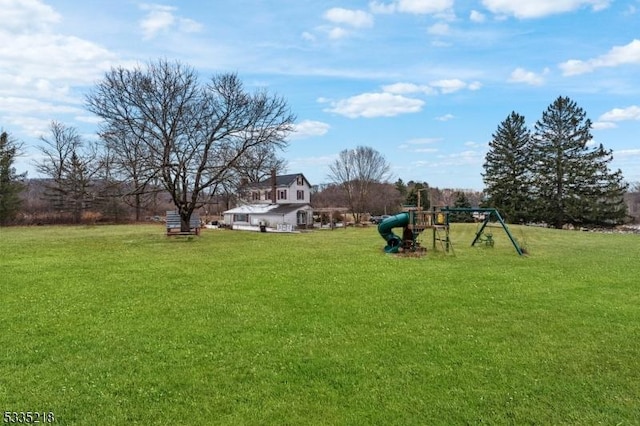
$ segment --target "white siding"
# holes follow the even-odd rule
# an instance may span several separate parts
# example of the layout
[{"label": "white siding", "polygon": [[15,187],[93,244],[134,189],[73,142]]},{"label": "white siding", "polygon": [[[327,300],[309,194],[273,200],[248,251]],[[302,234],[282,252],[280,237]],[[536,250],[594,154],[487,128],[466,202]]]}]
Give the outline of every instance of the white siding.
[{"label": "white siding", "polygon": [[[302,175],[299,175],[301,179],[297,179],[292,183],[288,189],[288,202],[291,203],[310,204],[310,187]],[[302,199],[298,199],[298,191],[302,191]]]},{"label": "white siding", "polygon": [[[236,210],[236,214],[228,212],[224,214],[224,222],[228,225],[232,225],[233,229],[237,229],[258,230],[261,222],[265,223],[270,228],[277,228],[278,225],[283,224],[290,225],[292,229],[298,228],[298,212],[302,211],[306,213],[306,223],[301,223],[302,227],[313,225],[312,209],[310,205],[306,205],[288,213],[262,212],[258,209],[253,210],[249,207],[245,208],[231,209]],[[244,216],[247,221],[233,221],[240,215]],[[253,205],[254,208],[259,205]]]},{"label": "white siding", "polygon": [[[276,204],[310,204],[310,186],[302,174],[301,174],[287,187],[281,186],[276,188]],[[273,199],[270,197],[271,187],[258,189],[249,187],[247,190],[248,202],[255,203],[270,203]],[[279,198],[278,196],[280,191],[286,191],[286,198]],[[301,191],[301,199],[298,199],[298,191]]]}]

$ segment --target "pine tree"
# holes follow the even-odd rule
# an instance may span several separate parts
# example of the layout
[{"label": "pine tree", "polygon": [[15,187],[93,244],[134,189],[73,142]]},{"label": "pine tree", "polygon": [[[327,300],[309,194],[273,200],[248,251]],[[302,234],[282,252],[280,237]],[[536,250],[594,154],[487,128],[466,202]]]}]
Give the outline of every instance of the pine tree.
[{"label": "pine tree", "polygon": [[510,222],[524,221],[530,219],[530,193],[529,152],[531,141],[530,133],[525,124],[525,118],[513,111],[498,127],[489,144],[490,149],[485,158],[483,178],[486,186],[485,191],[487,198],[484,205],[497,208],[505,219]]},{"label": "pine tree", "polygon": [[89,164],[91,160],[87,160],[79,157],[75,151],[72,154],[69,165],[62,188],[68,200],[68,207],[72,214],[74,223],[80,223],[82,219],[82,214],[89,209],[93,201],[94,195],[90,190],[92,186],[92,172],[89,168]]},{"label": "pine tree", "polygon": [[402,197],[406,197],[407,193],[407,186],[400,177],[394,184],[396,189],[400,194]]},{"label": "pine tree", "polygon": [[[462,191],[456,191],[455,196],[454,208],[472,208],[471,203],[466,193]],[[451,222],[472,222],[473,218],[471,212],[459,212],[453,213],[449,216]]]},{"label": "pine tree", "polygon": [[0,226],[9,224],[15,217],[19,210],[21,205],[20,192],[24,189],[23,180],[26,174],[17,174],[13,164],[18,154],[19,146],[16,142],[12,140],[5,131],[0,134]]},{"label": "pine tree", "polygon": [[535,126],[532,148],[532,165],[535,178],[532,192],[536,202],[538,219],[559,228],[568,223],[574,224],[611,224],[620,222],[626,216],[626,208],[623,198],[626,188],[620,171],[610,172],[608,165],[612,159],[612,154],[601,145],[593,149],[589,148],[592,137],[590,132],[591,124],[584,110],[568,97],[559,97],[549,106]]},{"label": "pine tree", "polygon": [[426,210],[430,209],[431,205],[430,200],[430,190],[429,186],[427,182],[421,183],[417,182],[412,185],[410,185],[410,189],[406,192],[405,204],[411,206],[416,206]]}]

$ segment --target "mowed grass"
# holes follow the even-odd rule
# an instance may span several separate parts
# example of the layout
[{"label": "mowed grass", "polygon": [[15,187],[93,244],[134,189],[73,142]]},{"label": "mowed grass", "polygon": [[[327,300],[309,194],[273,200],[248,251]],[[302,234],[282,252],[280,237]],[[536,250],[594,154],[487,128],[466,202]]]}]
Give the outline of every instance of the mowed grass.
[{"label": "mowed grass", "polygon": [[384,255],[384,243],[374,227],[304,233],[296,235],[207,230],[198,238],[166,238],[162,226],[0,228],[0,293],[0,411],[53,411],[58,424],[497,424],[637,424],[640,414],[640,237],[561,231],[513,226],[511,230],[531,254],[520,258],[502,231],[493,229],[496,247],[470,247],[476,225],[452,225],[453,254],[431,251],[423,258]]}]

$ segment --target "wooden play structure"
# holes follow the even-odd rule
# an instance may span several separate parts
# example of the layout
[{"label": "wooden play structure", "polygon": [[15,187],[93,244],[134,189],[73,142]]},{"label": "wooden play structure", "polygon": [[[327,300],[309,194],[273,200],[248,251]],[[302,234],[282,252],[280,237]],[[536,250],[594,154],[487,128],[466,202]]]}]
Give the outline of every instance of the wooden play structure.
[{"label": "wooden play structure", "polygon": [[[517,243],[497,209],[491,208],[464,208],[434,207],[430,210],[423,210],[417,207],[407,206],[403,211],[384,220],[378,225],[378,231],[387,243],[384,249],[385,253],[414,252],[426,251],[417,238],[427,229],[431,230],[432,249],[436,249],[439,243],[444,252],[448,252],[454,250],[450,238],[450,213],[478,213],[483,218],[482,223],[477,231],[471,246],[481,243],[493,247],[493,234],[484,231],[491,221],[497,222],[504,230],[519,255],[523,255],[523,251]],[[394,228],[403,228],[402,237],[393,233]]]}]

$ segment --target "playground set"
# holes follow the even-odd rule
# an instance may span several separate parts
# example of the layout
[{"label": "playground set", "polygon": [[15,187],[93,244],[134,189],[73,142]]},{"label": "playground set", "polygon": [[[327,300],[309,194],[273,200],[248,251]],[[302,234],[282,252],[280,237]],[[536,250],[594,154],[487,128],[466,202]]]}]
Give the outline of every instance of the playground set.
[{"label": "playground set", "polygon": [[[426,211],[416,207],[406,207],[404,211],[388,217],[378,224],[378,231],[387,244],[383,249],[387,253],[425,252],[426,248],[417,240],[421,233],[428,229],[432,229],[432,248],[436,249],[438,242],[446,252],[454,250],[449,235],[450,223],[450,213],[475,213],[482,218],[482,223],[477,230],[471,246],[482,243],[488,246],[494,246],[493,233],[485,232],[488,224],[493,220],[499,223],[506,233],[518,254],[523,256],[523,251],[516,241],[497,209],[493,208],[465,208],[435,207]],[[393,232],[393,228],[402,228],[402,236],[397,235]]]}]

